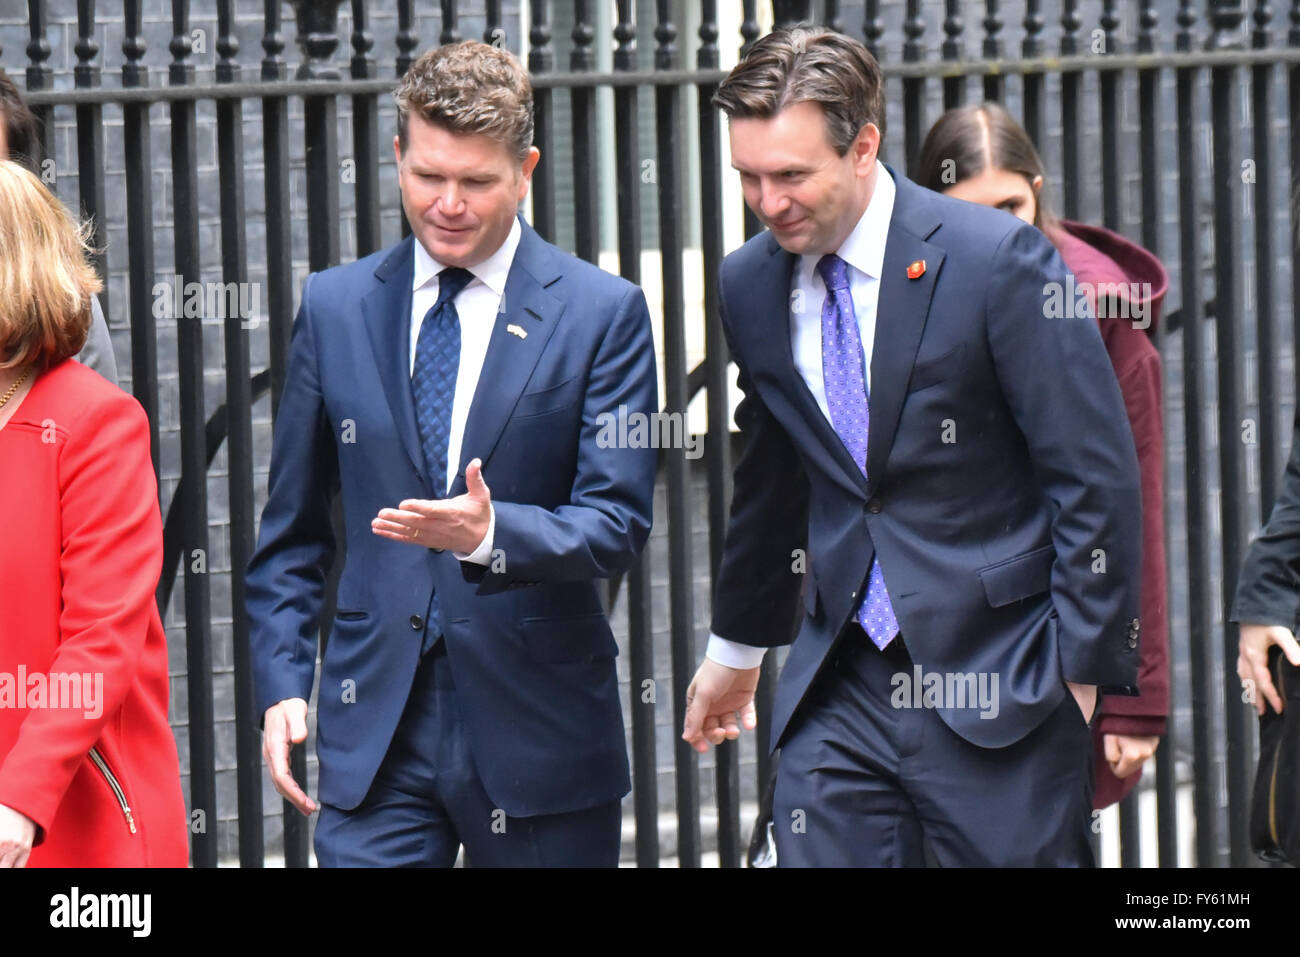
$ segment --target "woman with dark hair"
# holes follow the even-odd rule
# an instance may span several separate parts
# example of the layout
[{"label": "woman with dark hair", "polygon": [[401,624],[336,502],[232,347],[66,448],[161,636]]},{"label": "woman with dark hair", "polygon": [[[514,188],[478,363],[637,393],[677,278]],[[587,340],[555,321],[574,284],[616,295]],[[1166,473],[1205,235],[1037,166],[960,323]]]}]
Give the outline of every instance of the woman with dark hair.
[{"label": "woman with dark hair", "polygon": [[35,167],[35,147],[37,139],[37,123],[35,117],[23,101],[18,89],[5,72],[0,68],[0,158],[9,158],[31,169]]},{"label": "woman with dark hair", "polygon": [[147,418],[136,400],[71,358],[83,345],[99,280],[87,259],[86,231],[27,168],[0,160],[0,530],[0,722],[0,866],[185,866],[188,836],[176,745],[168,721],[167,642],[154,596],[162,564],[162,529]]},{"label": "woman with dark hair", "polygon": [[985,103],[947,111],[930,129],[920,151],[916,181],[948,196],[1002,209],[1043,230],[1077,280],[1075,289],[1044,290],[1045,316],[1060,315],[1054,309],[1073,309],[1081,296],[1088,300],[1118,379],[1138,453],[1142,486],[1141,656],[1137,697],[1109,696],[1102,701],[1093,722],[1097,774],[1094,808],[1102,808],[1123,798],[1139,780],[1143,763],[1155,752],[1167,718],[1169,690],[1163,508],[1163,437],[1159,355],[1151,339],[1168,285],[1167,273],[1155,256],[1121,236],[1103,228],[1058,219],[1044,199],[1044,166],[1026,132],[1000,105]]},{"label": "woman with dark hair", "polygon": [[[33,172],[37,172],[38,142],[38,123],[34,115],[24,102],[18,89],[2,68],[0,70],[0,160],[9,159],[21,164]],[[116,385],[118,381],[116,362],[106,321],[97,298],[91,297],[92,321],[84,346],[75,358]]]}]

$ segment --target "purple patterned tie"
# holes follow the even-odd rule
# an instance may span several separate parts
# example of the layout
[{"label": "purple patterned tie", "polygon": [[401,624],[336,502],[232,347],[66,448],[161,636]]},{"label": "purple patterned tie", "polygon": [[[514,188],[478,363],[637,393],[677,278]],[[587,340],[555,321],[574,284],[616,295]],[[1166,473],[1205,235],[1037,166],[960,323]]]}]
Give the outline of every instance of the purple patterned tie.
[{"label": "purple patterned tie", "polygon": [[[846,263],[835,254],[827,254],[818,262],[817,269],[827,288],[821,316],[824,386],[831,423],[865,477],[869,424],[869,405],[865,379],[862,342],[850,292]],[[878,557],[872,564],[867,592],[855,617],[874,644],[883,650],[900,631],[894,614]]]}]

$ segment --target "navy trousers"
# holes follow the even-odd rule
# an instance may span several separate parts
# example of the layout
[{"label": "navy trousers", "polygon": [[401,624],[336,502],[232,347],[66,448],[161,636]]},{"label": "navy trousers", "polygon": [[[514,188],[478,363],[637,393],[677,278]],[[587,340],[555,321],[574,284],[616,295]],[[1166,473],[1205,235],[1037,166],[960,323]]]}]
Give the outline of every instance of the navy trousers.
[{"label": "navy trousers", "polygon": [[928,853],[939,866],[1096,866],[1090,843],[1094,781],[1090,729],[1073,696],[1067,692],[1060,706],[1025,738],[1003,749],[984,749],[970,743],[951,730],[931,707],[893,707],[894,674],[912,674],[913,665],[900,636],[881,653],[855,624],[839,644],[837,657],[817,680],[796,715],[782,747],[773,806],[778,866],[926,866]]},{"label": "navy trousers", "polygon": [[475,769],[468,746],[444,642],[440,642],[422,657],[404,712],[384,760],[363,803],[350,812],[322,803],[313,840],[320,867],[452,867],[462,844],[472,867],[617,866],[621,839],[621,802],[616,801],[571,813],[524,818],[509,817],[490,800]]}]

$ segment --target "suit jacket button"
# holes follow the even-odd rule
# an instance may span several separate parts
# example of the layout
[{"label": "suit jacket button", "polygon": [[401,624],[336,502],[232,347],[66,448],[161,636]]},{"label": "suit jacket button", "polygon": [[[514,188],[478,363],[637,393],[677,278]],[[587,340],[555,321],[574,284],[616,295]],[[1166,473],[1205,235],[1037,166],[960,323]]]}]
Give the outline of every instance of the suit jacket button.
[{"label": "suit jacket button", "polygon": [[1130,636],[1127,640],[1127,646],[1131,649],[1135,649],[1138,645],[1138,640],[1135,636]]},{"label": "suit jacket button", "polygon": [[873,514],[879,514],[882,510],[882,506],[878,498],[873,498],[867,503],[867,510]]},{"label": "suit jacket button", "polygon": [[409,620],[410,625],[413,630],[422,630],[424,626],[424,622],[420,615],[412,615]]}]

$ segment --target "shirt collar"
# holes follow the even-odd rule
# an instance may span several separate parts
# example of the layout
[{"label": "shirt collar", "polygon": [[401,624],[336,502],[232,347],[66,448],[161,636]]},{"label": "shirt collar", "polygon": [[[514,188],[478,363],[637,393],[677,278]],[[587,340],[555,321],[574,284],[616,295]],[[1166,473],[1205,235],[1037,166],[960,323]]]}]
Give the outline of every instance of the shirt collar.
[{"label": "shirt collar", "polygon": [[[867,207],[852,231],[835,253],[850,266],[871,278],[879,279],[883,271],[883,260],[897,187],[885,166],[877,159],[876,170],[876,183]],[[820,255],[805,254],[801,258],[801,267],[807,276],[814,274]]]},{"label": "shirt collar", "polygon": [[[513,219],[511,229],[504,243],[490,257],[468,269],[472,275],[481,281],[499,296],[503,296],[507,279],[522,233],[518,216]],[[432,257],[417,238],[414,242],[414,257],[413,290],[418,290],[431,281],[445,266]]]}]

